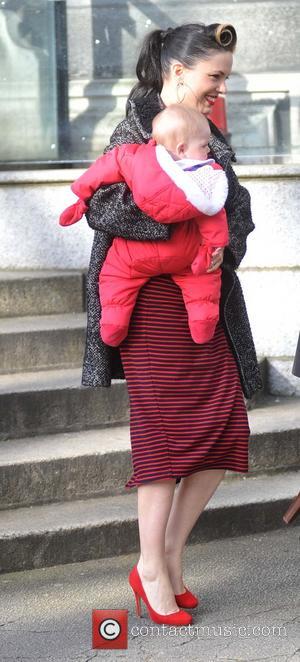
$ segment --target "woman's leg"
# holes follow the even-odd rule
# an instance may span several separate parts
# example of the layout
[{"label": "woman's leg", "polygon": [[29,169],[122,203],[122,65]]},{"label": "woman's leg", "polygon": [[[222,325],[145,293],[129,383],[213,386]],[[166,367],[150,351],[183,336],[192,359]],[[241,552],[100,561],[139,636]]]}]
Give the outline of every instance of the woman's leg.
[{"label": "woman's leg", "polygon": [[172,586],[175,594],[179,594],[184,592],[184,586],[182,578],[182,557],[185,544],[189,534],[204,508],[214,493],[225,474],[226,469],[218,469],[214,470],[206,470],[197,472],[181,479],[179,486],[175,492],[166,530],[165,546],[167,565]]},{"label": "woman's leg", "polygon": [[174,478],[167,480],[160,480],[143,484],[138,486],[138,518],[141,554],[137,567],[147,597],[154,610],[162,614],[167,614],[179,610],[175,600],[174,593],[168,572],[165,553],[165,540],[166,528],[171,508],[176,482]]}]

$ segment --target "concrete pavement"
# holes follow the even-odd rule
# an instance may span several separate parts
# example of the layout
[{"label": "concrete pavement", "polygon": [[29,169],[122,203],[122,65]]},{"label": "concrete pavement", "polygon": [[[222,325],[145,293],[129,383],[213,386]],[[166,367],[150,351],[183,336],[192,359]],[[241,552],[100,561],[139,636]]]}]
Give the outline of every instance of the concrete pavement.
[{"label": "concrete pavement", "polygon": [[[201,599],[201,604],[193,612],[194,619],[189,633],[153,624],[147,616],[146,607],[142,605],[142,619],[136,618],[134,597],[127,581],[128,572],[137,559],[136,554],[0,575],[0,626],[1,662],[85,662],[103,659],[110,661],[123,660],[150,662],[160,660],[171,662],[184,658],[196,662],[259,662],[300,662],[300,609],[299,536],[299,516],[294,523],[269,532],[206,542],[186,547],[184,581]],[[128,650],[93,650],[91,642],[91,609],[128,609]]]}]

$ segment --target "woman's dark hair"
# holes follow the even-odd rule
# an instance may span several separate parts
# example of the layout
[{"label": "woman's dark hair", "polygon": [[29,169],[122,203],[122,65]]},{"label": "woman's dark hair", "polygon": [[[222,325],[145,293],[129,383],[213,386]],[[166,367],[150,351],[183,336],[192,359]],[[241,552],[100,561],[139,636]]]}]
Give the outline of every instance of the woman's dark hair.
[{"label": "woman's dark hair", "polygon": [[186,24],[165,30],[155,30],[149,33],[144,39],[136,67],[137,82],[132,89],[127,100],[126,113],[129,109],[129,100],[145,96],[149,91],[154,90],[160,93],[163,86],[163,78],[168,76],[172,60],[176,60],[188,68],[195,66],[199,60],[209,59],[212,50],[234,52],[237,39],[236,31],[231,24],[220,24],[216,23],[208,25],[200,23],[194,24]]}]

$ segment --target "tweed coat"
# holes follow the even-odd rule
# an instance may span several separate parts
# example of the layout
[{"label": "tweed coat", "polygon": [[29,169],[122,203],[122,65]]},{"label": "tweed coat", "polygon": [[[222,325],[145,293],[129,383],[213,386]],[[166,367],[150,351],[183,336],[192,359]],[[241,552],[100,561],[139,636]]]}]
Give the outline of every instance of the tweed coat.
[{"label": "tweed coat", "polygon": [[[91,198],[86,217],[91,228],[95,230],[94,237],[86,283],[87,319],[86,340],[82,376],[82,385],[92,387],[111,385],[111,379],[125,379],[119,349],[104,344],[99,335],[99,323],[101,312],[98,291],[98,278],[108,250],[115,236],[141,241],[161,241],[169,239],[170,225],[158,223],[138,209],[134,202],[130,191],[125,183],[118,183],[100,188]],[[210,121],[212,136],[209,144],[212,157],[224,168],[228,179],[229,194],[225,205],[229,229],[230,241],[224,252],[220,308],[220,316],[237,365],[245,398],[250,398],[258,389],[262,388],[262,381],[242,290],[236,271],[245,254],[247,236],[255,227],[251,217],[250,198],[249,192],[239,184],[230,162],[235,160],[233,151],[215,125]],[[151,122],[154,117],[163,107],[159,95],[152,90],[146,97],[130,101],[128,116],[120,122],[111,136],[110,143],[105,152],[121,143],[140,143],[148,141],[151,136]]]}]

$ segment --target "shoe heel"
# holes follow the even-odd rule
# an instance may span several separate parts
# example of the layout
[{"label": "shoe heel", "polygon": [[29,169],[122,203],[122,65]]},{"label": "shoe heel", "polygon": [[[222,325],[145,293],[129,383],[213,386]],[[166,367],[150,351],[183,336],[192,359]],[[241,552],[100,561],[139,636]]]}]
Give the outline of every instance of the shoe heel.
[{"label": "shoe heel", "polygon": [[136,613],[138,617],[141,617],[141,600],[139,595],[133,590],[135,598],[136,606]]},{"label": "shoe heel", "polygon": [[136,566],[134,566],[129,575],[129,583],[135,595],[136,609],[137,616],[141,617],[141,611],[140,600],[142,599],[148,611],[148,615],[153,622],[161,624],[174,625],[186,625],[192,623],[193,620],[190,614],[180,609],[175,612],[166,615],[158,613],[152,608],[146,595]]}]

